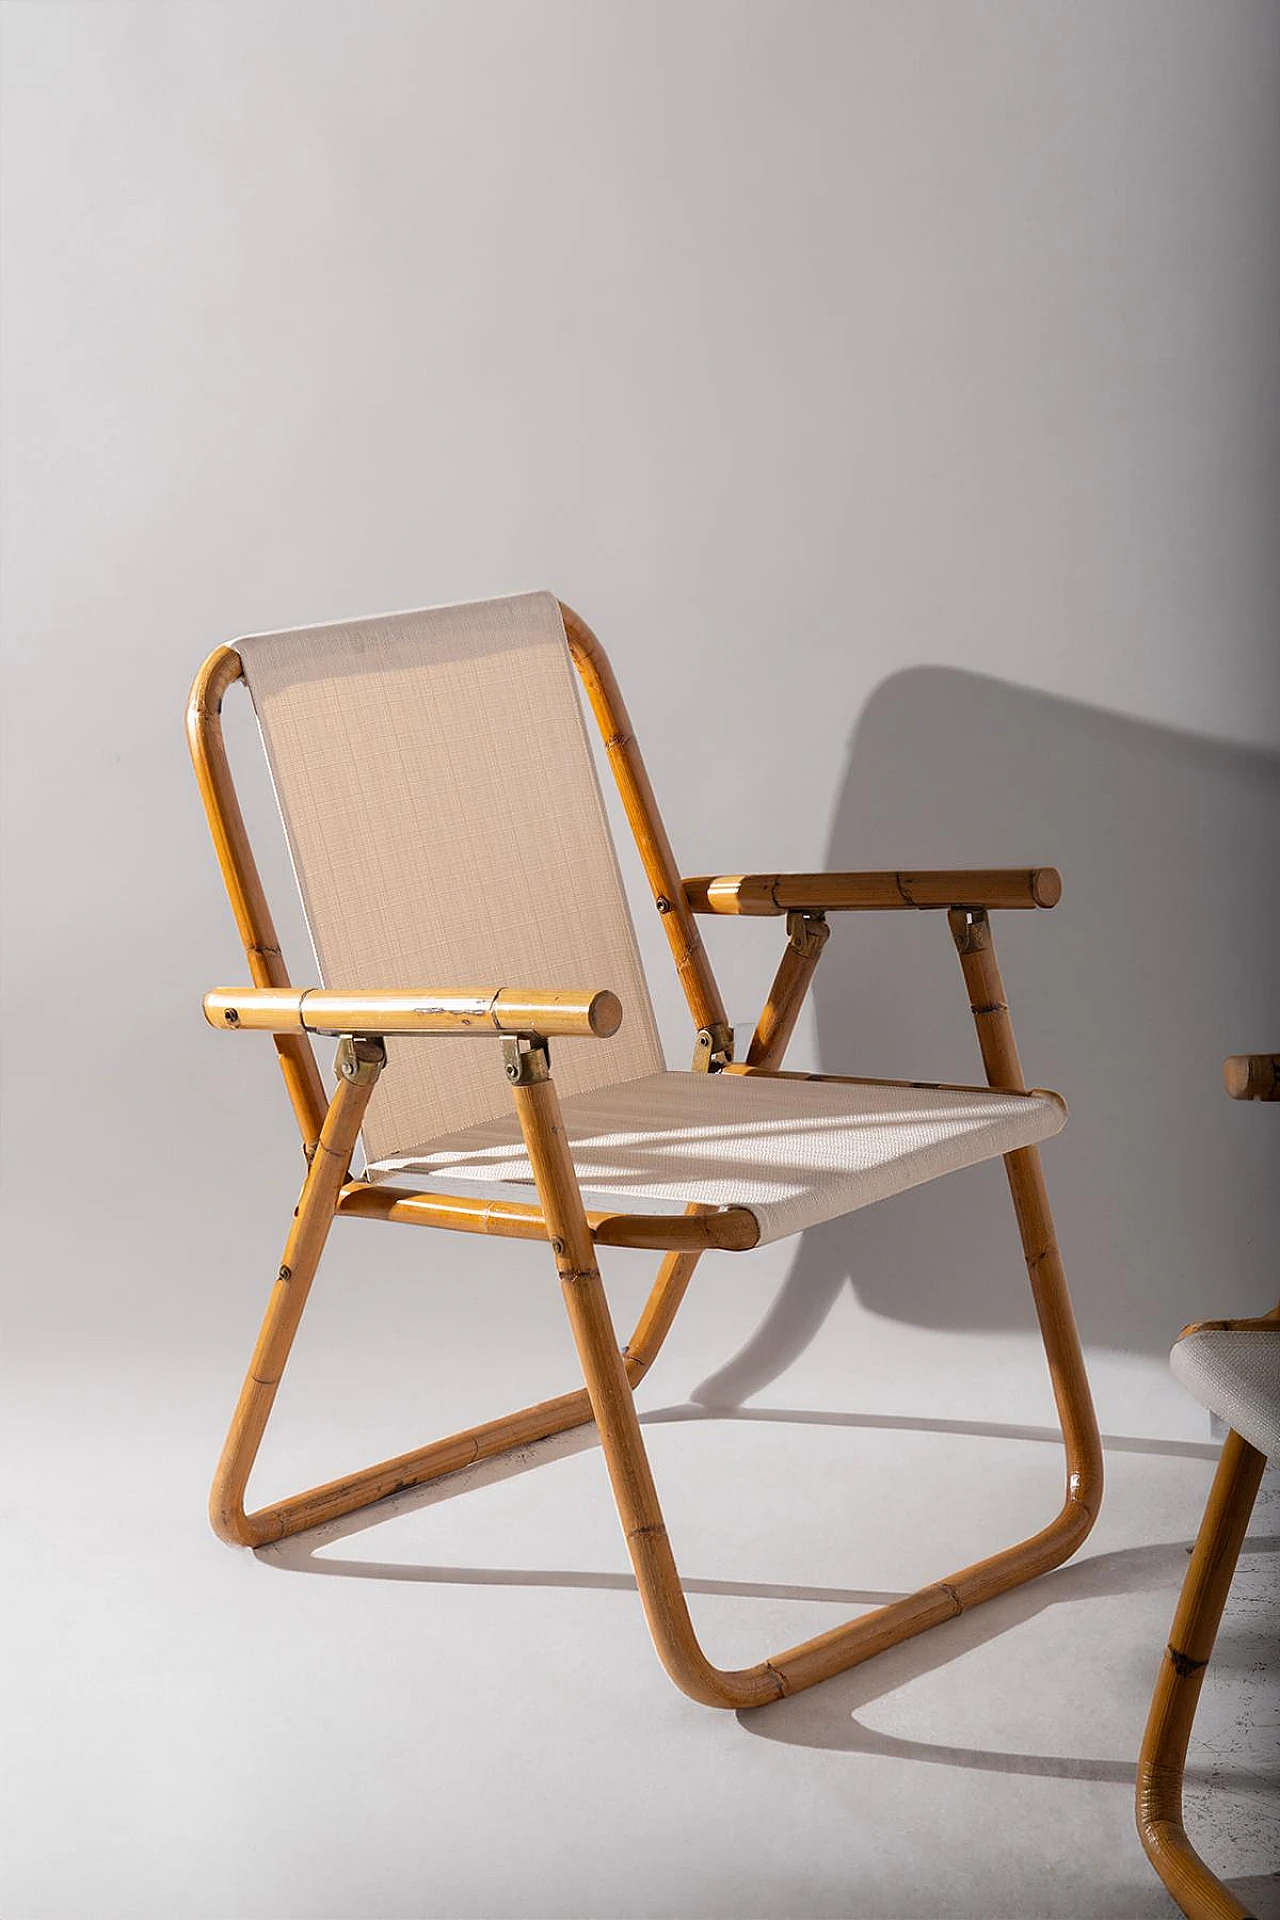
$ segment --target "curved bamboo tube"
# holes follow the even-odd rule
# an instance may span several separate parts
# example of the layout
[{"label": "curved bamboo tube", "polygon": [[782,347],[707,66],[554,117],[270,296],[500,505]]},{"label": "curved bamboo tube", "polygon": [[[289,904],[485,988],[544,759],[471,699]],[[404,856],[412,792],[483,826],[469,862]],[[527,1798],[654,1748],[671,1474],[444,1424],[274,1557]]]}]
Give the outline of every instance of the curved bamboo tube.
[{"label": "curved bamboo tube", "polygon": [[[339,1083],[309,1168],[280,1269],[217,1470],[209,1504],[213,1530],[230,1545],[260,1546],[354,1512],[396,1493],[588,1422],[593,1410],[585,1388],[535,1404],[248,1513],[244,1504],[246,1490],[318,1263],[343,1194],[350,1157],[379,1067],[363,1080]],[[703,1251],[695,1247],[667,1254],[630,1341],[619,1359],[629,1387],[636,1385],[658,1354]],[[539,1237],[547,1237],[546,1225],[539,1220]]]},{"label": "curved bamboo tube", "polygon": [[386,1057],[380,1042],[353,1042],[354,1073],[340,1080],[323,1122],[267,1310],[215,1476],[210,1503],[210,1519],[220,1538],[238,1543],[257,1542],[264,1537],[244,1515],[244,1493],[334,1215],[337,1196],[348,1177],[350,1162],[369,1100]]},{"label": "curved bamboo tube", "polygon": [[1188,1840],[1183,1820],[1182,1797],[1186,1756],[1200,1691],[1266,1461],[1264,1456],[1231,1430],[1227,1435],[1164,1651],[1138,1762],[1136,1801],[1137,1825],[1144,1849],[1172,1897],[1190,1920],[1249,1920],[1249,1911],[1212,1873]]},{"label": "curved bamboo tube", "polygon": [[585,687],[605,744],[607,755],[653,896],[663,921],[679,977],[696,1029],[728,1035],[730,1031],[725,1007],[690,907],[623,697],[606,654],[598,638],[574,610],[561,601],[560,606],[570,653]]},{"label": "curved bamboo tube", "polygon": [[[295,1314],[284,1337],[280,1331],[284,1303],[272,1297],[262,1335],[284,1340],[275,1384],[265,1402],[251,1394],[255,1418],[236,1419],[228,1439],[210,1507],[215,1532],[228,1544],[257,1547],[359,1511],[398,1493],[435,1480],[474,1464],[585,1424],[594,1417],[585,1388],[520,1409],[246,1514],[244,1495],[297,1322]],[[664,1260],[635,1331],[621,1357],[627,1380],[633,1388],[655,1360],[700,1258],[700,1249],[669,1254]]]},{"label": "curved bamboo tube", "polygon": [[[547,1079],[513,1089],[570,1320],[627,1545],[654,1645],[669,1676],[691,1699],[719,1708],[750,1709],[802,1690],[1062,1563],[1087,1535],[1094,1517],[1077,1489],[1051,1523],[1034,1536],[934,1584],[745,1669],[720,1670],[707,1659],[693,1629],[603,1290],[553,1082]],[[1086,1477],[1077,1470],[1073,1485]]]},{"label": "curved bamboo tube", "polygon": [[[244,676],[240,657],[231,647],[219,647],[206,659],[192,686],[187,715],[187,734],[197,781],[213,842],[252,978],[257,987],[288,990],[290,982],[233,783],[223,737],[221,710],[226,691]],[[297,1034],[280,1034],[274,1042],[307,1157],[314,1152],[327,1109],[323,1083],[308,1041]]]}]

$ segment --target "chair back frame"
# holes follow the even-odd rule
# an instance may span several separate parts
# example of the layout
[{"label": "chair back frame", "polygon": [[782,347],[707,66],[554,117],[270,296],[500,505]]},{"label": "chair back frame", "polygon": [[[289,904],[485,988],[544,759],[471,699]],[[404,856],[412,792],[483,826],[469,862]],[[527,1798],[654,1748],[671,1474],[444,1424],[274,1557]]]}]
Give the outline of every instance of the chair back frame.
[{"label": "chair back frame", "polygon": [[[579,615],[559,601],[570,655],[585,688],[656,908],[663,921],[674,963],[705,1058],[729,1058],[731,1035],[724,1004],[690,905],[623,697],[603,646]],[[226,692],[244,677],[240,656],[232,646],[219,647],[208,657],[194,683],[188,711],[188,734],[197,781],[254,986],[288,990],[291,981],[243,817],[225,745],[221,714]],[[314,1152],[329,1102],[306,1034],[277,1034],[274,1042],[308,1161]]]}]

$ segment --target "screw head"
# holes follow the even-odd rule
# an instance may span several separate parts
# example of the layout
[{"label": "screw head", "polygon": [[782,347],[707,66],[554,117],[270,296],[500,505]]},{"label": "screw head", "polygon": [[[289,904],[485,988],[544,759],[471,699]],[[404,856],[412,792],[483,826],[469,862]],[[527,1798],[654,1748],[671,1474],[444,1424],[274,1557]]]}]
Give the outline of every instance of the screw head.
[{"label": "screw head", "polygon": [[565,1251],[565,1244],[562,1238],[557,1237],[553,1237],[550,1242],[553,1253],[557,1256],[563,1255]]},{"label": "screw head", "polygon": [[224,1020],[227,1025],[233,1027],[238,1026],[240,1018],[237,1010],[233,1008],[228,1008],[224,1010]]}]

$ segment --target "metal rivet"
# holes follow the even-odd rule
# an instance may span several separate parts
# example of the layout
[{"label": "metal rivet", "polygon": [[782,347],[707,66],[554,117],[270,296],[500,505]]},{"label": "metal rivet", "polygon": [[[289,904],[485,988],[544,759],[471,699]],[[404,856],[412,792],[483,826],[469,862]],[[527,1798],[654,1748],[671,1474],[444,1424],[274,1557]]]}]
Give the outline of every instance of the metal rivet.
[{"label": "metal rivet", "polygon": [[233,1008],[227,1008],[224,1012],[224,1019],[226,1024],[233,1027],[239,1024],[239,1015],[237,1010]]},{"label": "metal rivet", "polygon": [[565,1243],[560,1237],[553,1237],[550,1244],[554,1254],[560,1256],[564,1254],[565,1250]]},{"label": "metal rivet", "polygon": [[287,1265],[282,1265],[279,1270],[277,1279],[281,1282],[288,1282],[291,1278],[291,1268]]},{"label": "metal rivet", "polygon": [[672,911],[672,901],[664,895],[658,895],[655,901],[655,905],[658,912],[664,915]]}]

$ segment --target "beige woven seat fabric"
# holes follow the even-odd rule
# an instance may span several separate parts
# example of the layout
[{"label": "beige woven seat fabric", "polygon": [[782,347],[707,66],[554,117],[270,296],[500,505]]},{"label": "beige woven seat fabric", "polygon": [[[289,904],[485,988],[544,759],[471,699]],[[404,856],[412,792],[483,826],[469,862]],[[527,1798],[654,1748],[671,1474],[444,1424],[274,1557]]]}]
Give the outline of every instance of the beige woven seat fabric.
[{"label": "beige woven seat fabric", "polygon": [[1209,1329],[1185,1336],[1170,1353],[1172,1372],[1195,1398],[1260,1451],[1272,1458],[1280,1455],[1280,1324],[1274,1329]]},{"label": "beige woven seat fabric", "polygon": [[[1049,1137],[1063,1126],[1066,1110],[1058,1096],[757,1077],[733,1074],[663,1072],[563,1099],[565,1123],[581,1185],[588,1190],[616,1197],[627,1210],[644,1200],[747,1207],[758,1220],[762,1241],[775,1240],[942,1175]],[[371,1165],[368,1176],[376,1180],[440,1175],[444,1180],[531,1184],[533,1177],[514,1116],[510,1113]]]},{"label": "beige woven seat fabric", "polygon": [[[254,636],[237,642],[264,742],[324,986],[354,989],[489,988],[610,989],[621,998],[625,1019],[614,1039],[558,1039],[554,1071],[566,1096],[654,1073],[664,1061],[588,742],[558,604],[551,594],[535,594]],[[495,1038],[395,1038],[364,1124],[365,1149],[372,1160],[512,1110]]]}]

